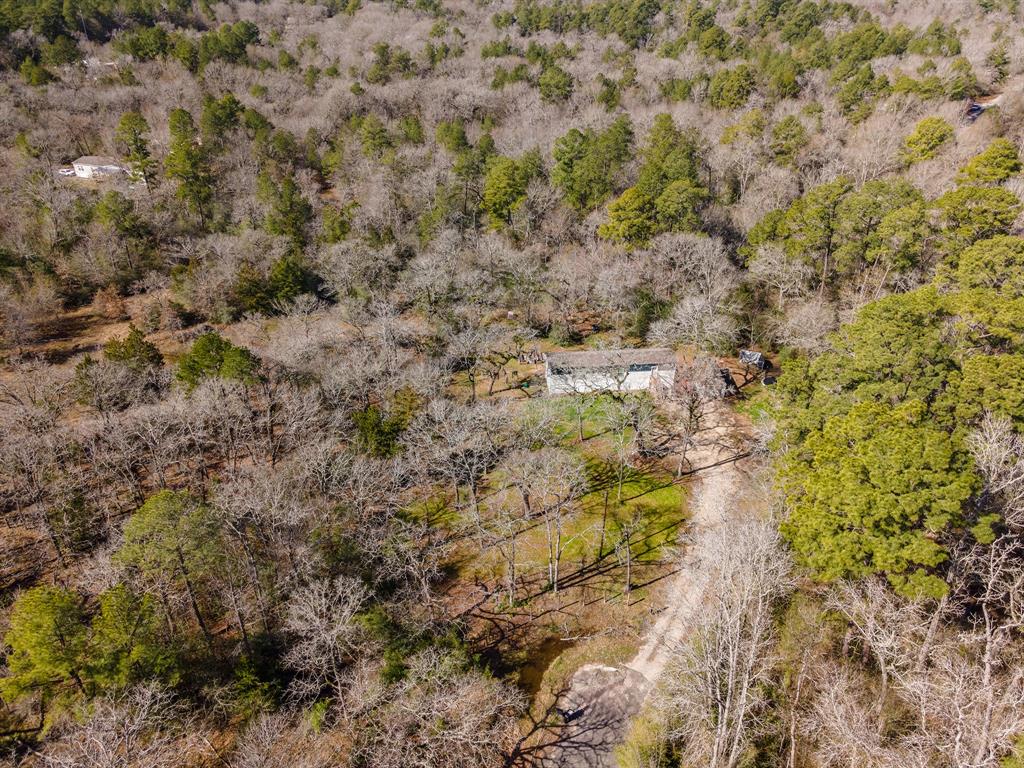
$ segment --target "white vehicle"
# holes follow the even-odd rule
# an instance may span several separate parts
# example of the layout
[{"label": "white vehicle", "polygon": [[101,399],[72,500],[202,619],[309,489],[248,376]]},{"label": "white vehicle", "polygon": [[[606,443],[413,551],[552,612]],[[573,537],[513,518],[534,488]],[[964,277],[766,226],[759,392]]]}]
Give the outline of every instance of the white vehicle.
[{"label": "white vehicle", "polygon": [[64,176],[73,176],[77,174],[74,168],[60,168],[58,171],[59,175]]}]

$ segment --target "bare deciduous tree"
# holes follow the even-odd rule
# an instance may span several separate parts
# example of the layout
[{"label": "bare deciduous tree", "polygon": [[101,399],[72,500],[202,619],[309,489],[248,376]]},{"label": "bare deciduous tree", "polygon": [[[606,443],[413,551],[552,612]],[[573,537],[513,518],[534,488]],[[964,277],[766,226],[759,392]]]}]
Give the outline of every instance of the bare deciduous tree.
[{"label": "bare deciduous tree", "polygon": [[61,307],[57,293],[52,283],[42,279],[35,279],[20,291],[16,291],[13,286],[5,282],[0,283],[0,339],[7,344],[18,347],[36,340],[42,336],[53,321]]},{"label": "bare deciduous tree", "polygon": [[704,565],[712,574],[704,608],[698,614],[689,640],[673,651],[660,699],[669,720],[671,736],[679,741],[686,760],[713,768],[732,768],[739,764],[746,748],[764,727],[765,684],[771,670],[774,633],[772,613],[775,605],[790,589],[790,562],[774,524],[751,521],[706,533]]},{"label": "bare deciduous tree", "polygon": [[355,616],[367,600],[368,590],[358,579],[341,576],[332,579],[322,579],[300,588],[289,597],[283,627],[294,638],[283,662],[298,674],[292,685],[292,694],[302,700],[314,699],[330,690],[336,697],[345,690],[346,670],[356,657],[363,640],[363,632]]},{"label": "bare deciduous tree", "polygon": [[656,322],[652,325],[648,336],[651,341],[672,346],[679,344],[689,344],[701,350],[716,350],[730,347],[739,329],[734,316],[734,309],[730,306],[713,299],[697,295],[686,295],[676,304],[668,318]]},{"label": "bare deciduous tree", "polygon": [[43,754],[43,764],[49,768],[171,768],[212,751],[198,740],[200,725],[184,704],[175,700],[171,693],[155,684],[148,684],[130,689],[112,698],[95,701],[82,725],[69,727]]},{"label": "bare deciduous tree", "polygon": [[814,274],[813,268],[803,260],[790,258],[781,246],[767,245],[761,247],[750,264],[749,275],[754,280],[775,290],[777,294],[777,310],[782,312],[787,298],[805,293]]},{"label": "bare deciduous tree", "polygon": [[389,702],[376,711],[355,746],[355,755],[366,763],[381,768],[497,768],[503,764],[519,735],[518,720],[523,708],[522,694],[506,684],[463,669],[460,660],[438,651],[424,651],[410,660],[408,674],[392,694]]}]

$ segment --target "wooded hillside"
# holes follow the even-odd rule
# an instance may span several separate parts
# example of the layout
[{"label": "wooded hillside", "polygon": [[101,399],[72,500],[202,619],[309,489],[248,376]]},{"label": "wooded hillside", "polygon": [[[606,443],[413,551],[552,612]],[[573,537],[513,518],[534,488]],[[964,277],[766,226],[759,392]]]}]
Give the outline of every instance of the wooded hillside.
[{"label": "wooded hillside", "polygon": [[[890,2],[811,0],[322,0],[213,3],[203,0],[0,0],[0,763],[10,766],[464,768],[563,766],[646,768],[1020,767],[1024,761],[1024,38],[1017,0]],[[546,392],[546,352],[658,347],[675,378],[648,391]],[[586,675],[619,675],[598,695]],[[739,359],[741,349],[766,355],[764,369]]]}]

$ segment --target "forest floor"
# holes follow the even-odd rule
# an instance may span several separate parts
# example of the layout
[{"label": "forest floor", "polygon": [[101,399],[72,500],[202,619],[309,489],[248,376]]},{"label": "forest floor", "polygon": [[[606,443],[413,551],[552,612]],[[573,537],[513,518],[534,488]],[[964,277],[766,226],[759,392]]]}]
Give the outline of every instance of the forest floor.
[{"label": "forest floor", "polygon": [[668,662],[673,647],[686,639],[691,619],[700,608],[711,585],[705,571],[701,570],[700,533],[729,524],[742,513],[740,505],[732,503],[743,484],[746,430],[728,404],[719,403],[708,416],[708,425],[688,457],[693,468],[691,475],[697,480],[697,502],[693,504],[686,539],[693,544],[687,547],[666,591],[666,606],[644,636],[637,654],[627,663],[613,666],[601,663],[585,664],[577,669],[558,705],[567,722],[545,757],[544,765],[561,768],[616,768],[615,748],[624,740],[632,720],[640,711]]}]

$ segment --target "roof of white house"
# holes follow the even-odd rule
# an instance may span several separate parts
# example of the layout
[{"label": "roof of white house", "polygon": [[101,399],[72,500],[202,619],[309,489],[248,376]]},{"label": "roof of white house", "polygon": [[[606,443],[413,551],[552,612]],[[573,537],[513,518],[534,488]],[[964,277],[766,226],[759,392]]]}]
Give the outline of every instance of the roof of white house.
[{"label": "roof of white house", "polygon": [[114,157],[89,155],[80,157],[73,162],[74,165],[84,165],[98,167],[103,167],[114,166],[123,167],[123,163]]},{"label": "roof of white house", "polygon": [[546,354],[545,358],[548,365],[562,369],[576,369],[622,367],[633,365],[656,365],[663,368],[676,367],[675,353],[669,348],[629,348],[612,350],[593,350],[574,352],[554,352]]}]

